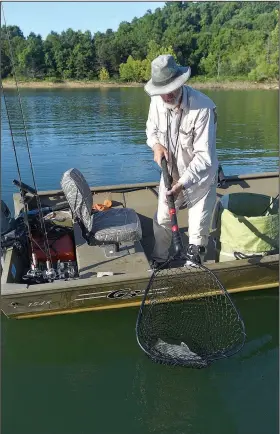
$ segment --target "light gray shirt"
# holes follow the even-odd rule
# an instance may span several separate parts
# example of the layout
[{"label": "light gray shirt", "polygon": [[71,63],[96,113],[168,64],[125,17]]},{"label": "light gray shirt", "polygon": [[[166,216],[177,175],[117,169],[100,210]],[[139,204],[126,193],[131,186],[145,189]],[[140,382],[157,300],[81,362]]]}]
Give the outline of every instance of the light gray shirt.
[{"label": "light gray shirt", "polygon": [[[216,147],[216,132],[217,122],[216,107],[213,101],[204,94],[188,86],[183,86],[183,95],[180,109],[182,109],[182,117],[179,131],[178,144],[178,148],[175,159],[178,171],[178,182],[183,185],[187,191],[188,200],[190,204],[196,203],[209,189],[213,182],[217,172],[218,166],[218,161]],[[146,125],[147,145],[152,148],[156,143],[160,143],[164,147],[168,148],[167,135],[167,109],[161,97],[155,96],[151,98],[150,108]],[[169,146],[174,148],[176,140],[176,121],[178,122],[178,114],[172,115],[171,128],[171,137],[173,137],[173,144]]]}]

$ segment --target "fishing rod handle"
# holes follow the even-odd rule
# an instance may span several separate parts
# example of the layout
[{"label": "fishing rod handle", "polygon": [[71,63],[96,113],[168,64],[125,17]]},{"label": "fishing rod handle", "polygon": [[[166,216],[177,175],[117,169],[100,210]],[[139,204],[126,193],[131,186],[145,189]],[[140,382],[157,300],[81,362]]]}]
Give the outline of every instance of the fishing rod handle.
[{"label": "fishing rod handle", "polygon": [[29,193],[33,195],[36,195],[37,193],[35,189],[24,183],[16,180],[13,180],[13,184],[17,186],[20,189],[26,193]]},{"label": "fishing rod handle", "polygon": [[[169,211],[170,218],[171,222],[171,227],[173,235],[173,241],[174,247],[176,254],[179,254],[183,249],[182,242],[179,230],[175,205],[174,196],[170,195],[171,196],[167,196],[167,200]],[[165,157],[163,157],[161,163],[163,177],[165,186],[167,190],[171,190],[172,187],[171,182],[171,177],[169,174]]]},{"label": "fishing rod handle", "polygon": [[167,162],[165,156],[163,156],[161,162],[162,173],[163,175],[165,187],[169,190],[172,188],[172,184],[171,186],[172,180],[171,176],[168,171]]}]

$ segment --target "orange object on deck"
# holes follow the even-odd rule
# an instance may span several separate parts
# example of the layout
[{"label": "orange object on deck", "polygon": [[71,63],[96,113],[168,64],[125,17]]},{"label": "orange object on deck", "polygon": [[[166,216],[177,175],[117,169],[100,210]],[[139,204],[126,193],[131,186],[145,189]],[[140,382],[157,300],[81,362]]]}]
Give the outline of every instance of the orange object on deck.
[{"label": "orange object on deck", "polygon": [[112,201],[108,200],[104,200],[104,203],[102,204],[94,204],[92,208],[93,209],[99,211],[105,211],[112,207]]},{"label": "orange object on deck", "polygon": [[108,208],[112,207],[112,201],[110,200],[104,200],[104,206],[106,206]]},{"label": "orange object on deck", "polygon": [[[75,261],[75,251],[74,244],[70,235],[66,234],[56,240],[49,238],[49,247],[51,258],[53,262],[57,262],[57,260],[66,261]],[[46,257],[43,237],[34,234],[33,239],[36,243],[33,243],[35,253],[38,261],[46,261]],[[37,245],[38,243],[41,248],[41,250]]]}]

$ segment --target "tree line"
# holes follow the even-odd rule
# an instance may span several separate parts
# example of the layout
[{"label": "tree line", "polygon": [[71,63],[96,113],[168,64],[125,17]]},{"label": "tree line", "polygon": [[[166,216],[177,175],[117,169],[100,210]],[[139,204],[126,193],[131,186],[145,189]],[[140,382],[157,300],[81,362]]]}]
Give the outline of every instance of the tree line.
[{"label": "tree line", "polygon": [[76,31],[69,29],[60,33],[53,31],[43,40],[40,34],[31,33],[26,37],[17,25],[1,26],[1,79],[12,77],[13,63],[19,79],[60,81],[65,80],[114,80],[144,82],[150,78],[150,67],[152,59],[160,54],[172,53],[180,65],[191,65],[192,76],[221,79],[227,77],[259,81],[279,78],[278,62],[279,8],[278,2],[237,2],[167,2],[163,8],[157,8],[153,13],[149,10],[140,18],[135,18],[130,22],[121,22],[116,32],[109,28],[106,32]]}]

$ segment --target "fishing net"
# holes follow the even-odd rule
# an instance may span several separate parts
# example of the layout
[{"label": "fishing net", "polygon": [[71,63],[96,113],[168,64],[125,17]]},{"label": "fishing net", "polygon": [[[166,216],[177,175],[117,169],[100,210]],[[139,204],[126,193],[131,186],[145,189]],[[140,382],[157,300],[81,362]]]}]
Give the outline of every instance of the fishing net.
[{"label": "fishing net", "polygon": [[228,294],[214,274],[202,265],[172,267],[172,261],[169,261],[167,268],[154,272],[144,295],[137,319],[136,330],[138,343],[142,349],[150,358],[159,363],[201,368],[207,366],[215,360],[228,357],[239,351],[245,343],[245,330],[243,322]]}]

